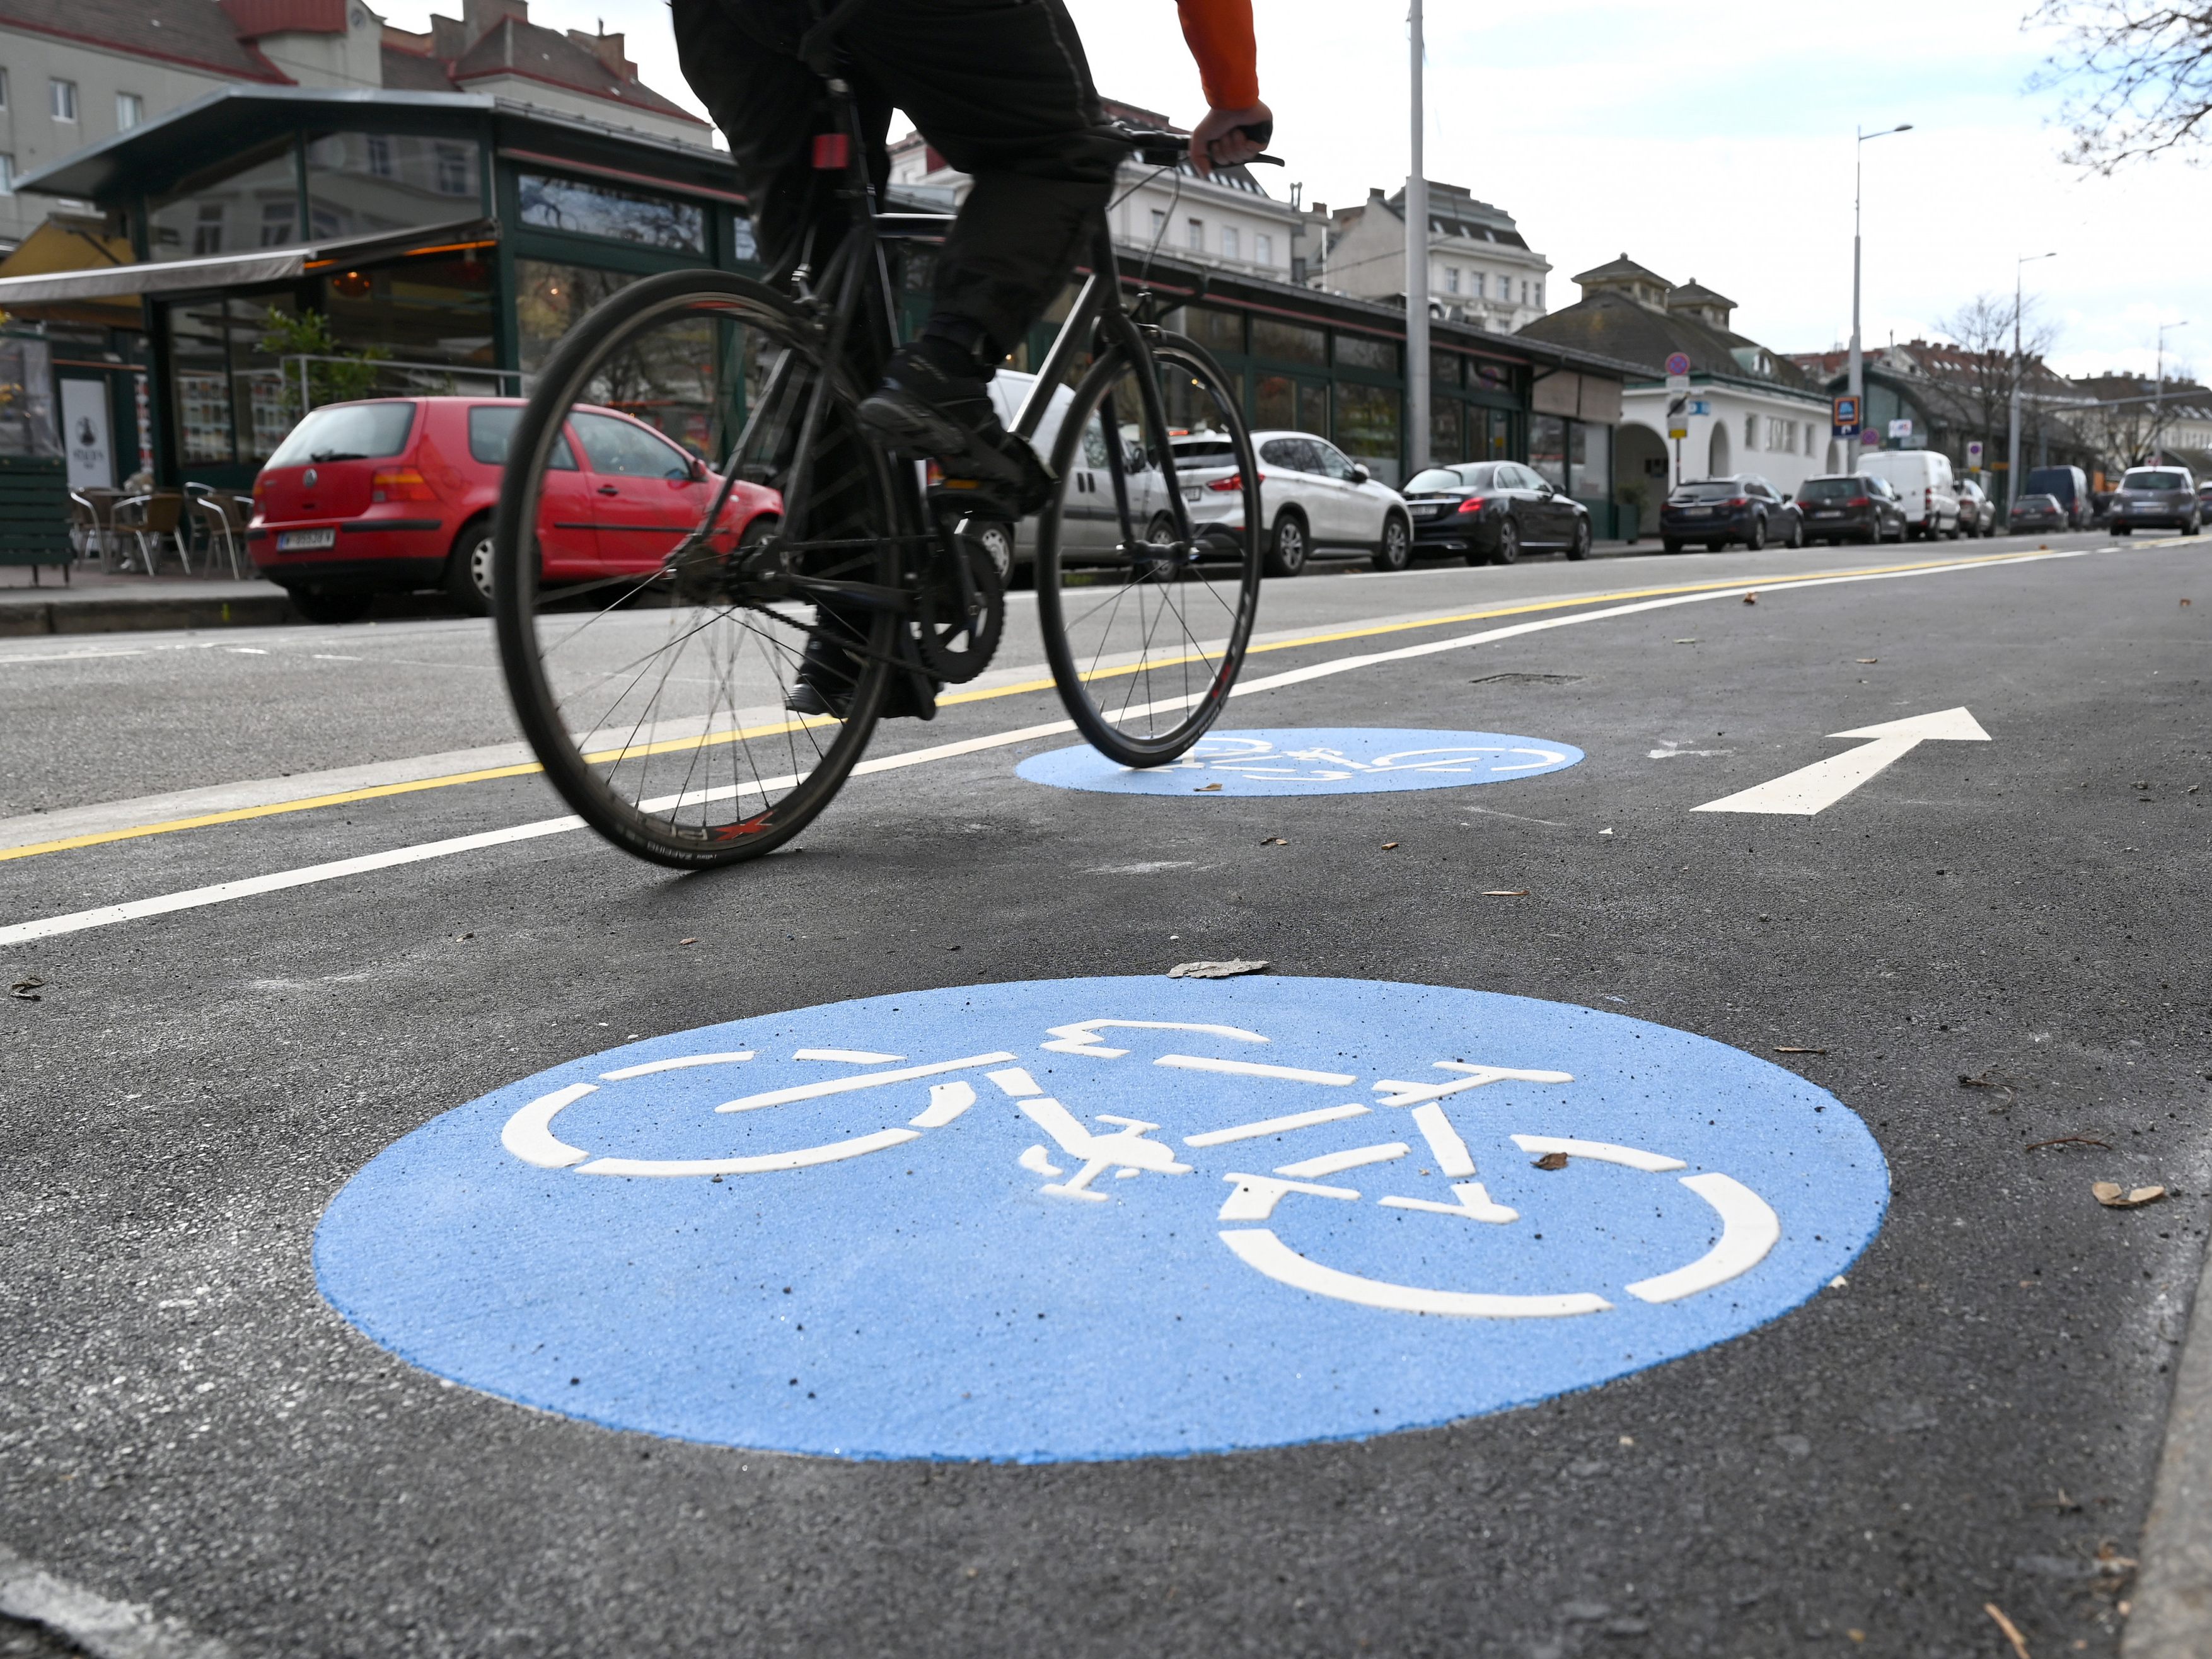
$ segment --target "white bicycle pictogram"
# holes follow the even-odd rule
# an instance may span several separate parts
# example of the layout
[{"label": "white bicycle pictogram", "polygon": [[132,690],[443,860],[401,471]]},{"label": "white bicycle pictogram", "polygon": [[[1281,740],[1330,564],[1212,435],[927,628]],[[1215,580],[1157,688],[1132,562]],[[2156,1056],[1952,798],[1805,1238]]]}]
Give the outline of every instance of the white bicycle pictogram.
[{"label": "white bicycle pictogram", "polygon": [[[625,1066],[538,1097],[511,1114],[500,1135],[505,1151],[529,1165],[586,1176],[672,1178],[773,1176],[878,1154],[951,1127],[979,1102],[979,1082],[1023,1113],[1046,1136],[1016,1158],[1051,1198],[1086,1206],[1114,1201],[1102,1178],[1190,1177],[1216,1149],[1317,1132],[1377,1115],[1407,1126],[1405,1134],[1292,1160],[1267,1170],[1221,1170],[1230,1190],[1218,1213],[1218,1239],[1249,1268],[1294,1289],[1378,1310],[1471,1318],[1560,1317],[1606,1312],[1615,1306],[1598,1288],[1540,1295],[1400,1283],[1330,1266],[1291,1249],[1268,1224],[1287,1199],[1358,1205],[1365,1194],[1341,1180],[1363,1169],[1398,1185],[1419,1139],[1452,1194],[1449,1200],[1382,1192],[1374,1200],[1381,1207],[1482,1226],[1511,1226],[1521,1215],[1491,1197],[1451,1109],[1461,1096],[1504,1082],[1570,1086],[1570,1073],[1441,1060],[1430,1063],[1441,1079],[1375,1079],[1366,1086],[1372,1098],[1289,1111],[1182,1136],[1181,1150],[1154,1136],[1162,1123],[1103,1111],[1090,1115],[1096,1129],[1037,1082],[1014,1052],[995,1051],[910,1064],[911,1056],[863,1048],[799,1048],[792,1060],[849,1068],[824,1078],[738,1096],[713,1108],[718,1113],[754,1113],[878,1090],[927,1103],[916,1114],[866,1133],[766,1152],[707,1159],[598,1156],[556,1135],[560,1114],[603,1089],[677,1071],[750,1065],[757,1050],[702,1053]],[[1723,1172],[1682,1174],[1687,1161],[1664,1152],[1582,1138],[1513,1133],[1507,1137],[1522,1153],[1673,1177],[1711,1208],[1720,1224],[1717,1240],[1696,1259],[1617,1287],[1644,1304],[1673,1303],[1713,1289],[1756,1267],[1781,1237],[1779,1217],[1758,1193]],[[1104,1035],[1115,1030],[1199,1033],[1230,1044],[1270,1045],[1268,1036],[1234,1025],[1101,1017],[1048,1027],[1040,1050],[1109,1063],[1133,1058]],[[1260,1080],[1291,1091],[1356,1088],[1357,1075],[1241,1059],[1171,1052],[1152,1056],[1152,1066]]]},{"label": "white bicycle pictogram", "polygon": [[1221,771],[1261,782],[1336,782],[1366,775],[1395,773],[1499,777],[1554,768],[1570,761],[1569,751],[1527,744],[1449,744],[1414,748],[1361,760],[1323,743],[1281,750],[1267,738],[1213,734],[1163,771]]}]

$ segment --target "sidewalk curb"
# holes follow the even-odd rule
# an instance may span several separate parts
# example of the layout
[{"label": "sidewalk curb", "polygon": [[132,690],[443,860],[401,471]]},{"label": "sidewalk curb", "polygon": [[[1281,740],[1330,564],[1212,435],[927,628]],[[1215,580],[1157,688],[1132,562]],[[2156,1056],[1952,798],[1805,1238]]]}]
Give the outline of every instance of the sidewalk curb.
[{"label": "sidewalk curb", "polygon": [[0,637],[245,626],[265,626],[300,622],[286,595],[279,594],[227,599],[178,596],[150,600],[133,598],[23,603],[0,602]]},{"label": "sidewalk curb", "polygon": [[2163,1453],[2137,1553],[2142,1568],[2122,1650],[2125,1659],[2202,1659],[2212,1644],[2212,1252],[2209,1252],[2179,1363]]}]

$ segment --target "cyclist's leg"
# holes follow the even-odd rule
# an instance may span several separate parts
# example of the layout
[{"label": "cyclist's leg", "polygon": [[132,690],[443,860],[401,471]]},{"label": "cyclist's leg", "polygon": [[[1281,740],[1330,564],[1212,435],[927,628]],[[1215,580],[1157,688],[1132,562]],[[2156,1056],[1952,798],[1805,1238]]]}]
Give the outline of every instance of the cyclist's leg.
[{"label": "cyclist's leg", "polygon": [[1066,280],[1127,149],[1101,131],[1104,121],[1077,33],[1060,0],[980,4],[974,0],[883,0],[860,13],[844,37],[848,52],[951,165],[975,179],[938,264],[934,310],[921,337],[896,356],[884,392],[871,402],[894,433],[902,422],[918,436],[957,437],[931,416],[944,416],[987,460],[994,454],[1012,465],[1009,480],[1031,490],[1048,483],[1026,446],[1013,446],[1000,429],[983,384],[1002,356],[1018,344]]}]

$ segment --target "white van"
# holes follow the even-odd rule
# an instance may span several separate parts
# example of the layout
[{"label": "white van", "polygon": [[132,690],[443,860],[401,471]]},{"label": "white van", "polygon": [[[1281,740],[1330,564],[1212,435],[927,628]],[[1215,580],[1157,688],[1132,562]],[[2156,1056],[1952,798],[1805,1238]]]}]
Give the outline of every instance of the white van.
[{"label": "white van", "polygon": [[[1087,551],[1110,550],[1115,511],[1111,506],[1111,480],[1103,430],[1097,418],[1072,471],[1069,498],[1062,514],[1064,553],[1079,559]],[[1033,514],[1014,524],[987,520],[971,526],[1010,585],[1034,561],[1038,537],[1038,520]],[[1157,471],[1146,465],[1140,451],[1132,443],[1125,453],[1125,476],[1138,517],[1150,520],[1165,509]],[[1033,373],[1001,368],[989,383],[993,402],[1002,424],[1011,428],[1036,380]],[[1073,393],[1068,386],[1055,387],[1032,442],[1039,455],[1048,459]]]},{"label": "white van", "polygon": [[1931,449],[1901,449],[1869,452],[1862,456],[1860,471],[1882,478],[1896,490],[1905,513],[1905,532],[1908,538],[1932,539],[1939,536],[1954,539],[1960,535],[1960,503],[1950,464],[1945,454]]}]

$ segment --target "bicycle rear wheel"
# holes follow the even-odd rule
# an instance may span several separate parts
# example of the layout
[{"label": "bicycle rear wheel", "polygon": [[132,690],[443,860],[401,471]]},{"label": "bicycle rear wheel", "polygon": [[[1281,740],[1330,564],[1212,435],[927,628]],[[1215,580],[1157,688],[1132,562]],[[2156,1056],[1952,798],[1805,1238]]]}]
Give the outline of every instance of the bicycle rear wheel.
[{"label": "bicycle rear wheel", "polygon": [[[1117,343],[1099,356],[1056,416],[1050,462],[1059,481],[1054,497],[1039,516],[1036,577],[1044,642],[1063,702],[1082,734],[1107,757],[1131,768],[1162,765],[1184,754],[1218,719],[1241,669],[1255,616],[1261,581],[1259,476],[1235,385],[1194,343],[1169,334],[1152,346],[1154,386],[1141,384],[1133,352]],[[1206,483],[1168,490],[1158,458],[1172,453],[1179,474],[1197,470]],[[1226,509],[1195,525],[1189,496],[1196,493]]]},{"label": "bicycle rear wheel", "polygon": [[[493,548],[493,606],[503,670],[520,724],[556,790],[603,836],[639,856],[675,867],[700,868],[760,855],[787,842],[827,805],[862,753],[890,681],[902,504],[886,462],[858,428],[858,393],[843,374],[826,377],[817,329],[772,289],[725,273],[688,271],[636,282],[590,313],[552,355],[526,407],[471,412],[471,445],[503,450],[507,466]],[[801,449],[812,456],[809,480],[793,489]],[[819,390],[817,432],[808,446],[805,428]]]}]

